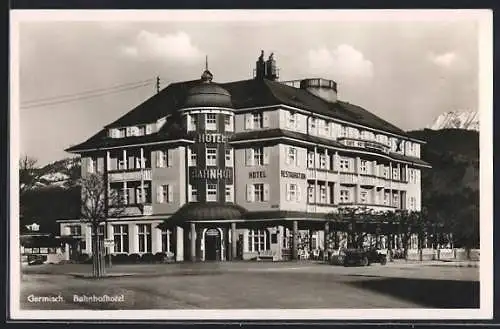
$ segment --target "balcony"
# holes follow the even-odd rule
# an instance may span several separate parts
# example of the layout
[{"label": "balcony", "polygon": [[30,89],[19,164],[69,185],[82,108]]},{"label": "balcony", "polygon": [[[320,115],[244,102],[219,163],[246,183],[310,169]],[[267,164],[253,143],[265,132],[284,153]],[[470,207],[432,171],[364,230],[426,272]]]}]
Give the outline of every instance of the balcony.
[{"label": "balcony", "polygon": [[354,173],[349,173],[341,172],[339,178],[339,183],[341,184],[350,185],[354,185],[358,184],[358,175]]},{"label": "balcony", "polygon": [[312,203],[308,203],[310,204],[307,204],[307,212],[310,213],[329,213],[333,211],[337,206],[338,205],[332,204],[326,204],[320,203],[316,204]]},{"label": "balcony", "polygon": [[149,181],[152,179],[151,169],[131,169],[133,170],[128,170],[112,172],[109,172],[108,179],[110,183],[116,182],[131,181],[142,181],[140,180]]},{"label": "balcony", "polygon": [[348,147],[359,148],[365,149],[368,150],[372,150],[388,154],[390,151],[390,147],[387,145],[380,143],[376,141],[369,141],[360,139],[344,137],[340,137],[342,138],[338,138],[338,142]]},{"label": "balcony", "polygon": [[375,186],[377,183],[377,177],[369,175],[360,175],[359,180],[359,184],[362,186]]},{"label": "balcony", "polygon": [[153,208],[151,204],[128,204],[124,206],[123,210],[118,210],[117,212],[119,216],[149,216],[153,214]]}]

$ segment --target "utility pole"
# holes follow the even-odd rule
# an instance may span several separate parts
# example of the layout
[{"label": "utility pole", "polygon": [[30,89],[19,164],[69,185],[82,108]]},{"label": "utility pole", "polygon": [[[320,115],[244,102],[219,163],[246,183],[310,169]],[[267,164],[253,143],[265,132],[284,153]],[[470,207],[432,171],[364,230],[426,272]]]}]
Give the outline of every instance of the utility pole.
[{"label": "utility pole", "polygon": [[156,90],[158,94],[160,91],[160,78],[161,77],[157,76],[156,81]]}]

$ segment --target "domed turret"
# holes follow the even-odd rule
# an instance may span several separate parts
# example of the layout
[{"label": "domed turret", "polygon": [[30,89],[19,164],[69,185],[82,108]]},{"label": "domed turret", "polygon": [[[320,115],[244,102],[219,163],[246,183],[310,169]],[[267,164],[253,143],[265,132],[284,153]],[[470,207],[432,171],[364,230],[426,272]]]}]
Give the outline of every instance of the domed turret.
[{"label": "domed turret", "polygon": [[208,70],[208,66],[207,62],[205,70],[202,74],[200,84],[193,87],[188,91],[186,101],[185,99],[184,107],[219,107],[232,108],[231,96],[229,92],[217,84],[212,82],[213,74]]}]

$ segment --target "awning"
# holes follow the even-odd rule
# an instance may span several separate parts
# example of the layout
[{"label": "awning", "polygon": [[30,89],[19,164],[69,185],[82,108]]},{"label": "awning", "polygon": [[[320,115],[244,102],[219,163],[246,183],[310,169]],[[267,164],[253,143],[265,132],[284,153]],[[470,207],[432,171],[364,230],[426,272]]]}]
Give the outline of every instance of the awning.
[{"label": "awning", "polygon": [[234,204],[208,203],[187,203],[181,207],[178,211],[171,216],[163,223],[159,225],[159,228],[166,228],[174,226],[174,225],[181,226],[188,222],[197,221],[213,221],[217,220],[226,221],[236,220],[244,218],[247,212],[244,208],[238,205]]}]

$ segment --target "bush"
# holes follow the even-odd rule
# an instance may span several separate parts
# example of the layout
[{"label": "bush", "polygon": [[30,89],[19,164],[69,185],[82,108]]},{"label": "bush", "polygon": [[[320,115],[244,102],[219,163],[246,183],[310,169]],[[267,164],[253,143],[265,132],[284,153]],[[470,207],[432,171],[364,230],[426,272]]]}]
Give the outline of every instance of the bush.
[{"label": "bush", "polygon": [[159,253],[154,254],[154,261],[157,263],[163,263],[167,261],[167,257],[166,253],[161,252],[157,252]]},{"label": "bush", "polygon": [[128,263],[130,262],[129,257],[127,254],[115,254],[117,255],[112,255],[112,262],[118,264],[123,264]]},{"label": "bush", "polygon": [[133,253],[135,254],[130,254],[129,257],[129,262],[132,263],[139,263],[141,259],[141,256],[138,254],[137,254]]},{"label": "bush", "polygon": [[146,253],[141,256],[140,261],[142,263],[153,263],[155,260],[155,255],[154,255],[151,253]]}]

